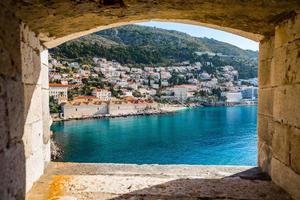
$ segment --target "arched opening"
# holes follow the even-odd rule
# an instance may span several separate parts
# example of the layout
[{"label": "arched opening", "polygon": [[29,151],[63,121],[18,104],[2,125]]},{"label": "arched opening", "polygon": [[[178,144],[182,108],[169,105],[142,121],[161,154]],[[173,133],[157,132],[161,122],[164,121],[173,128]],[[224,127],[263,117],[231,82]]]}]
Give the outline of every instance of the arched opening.
[{"label": "arched opening", "polygon": [[[124,117],[133,115],[166,114],[174,110],[180,110],[197,106],[247,105],[257,102],[257,75],[258,53],[254,51],[248,51],[208,38],[196,38],[191,35],[197,31],[214,31],[208,29],[176,23],[167,23],[151,22],[166,27],[163,29],[140,24],[126,25],[93,34],[67,43],[50,51],[50,82],[70,83],[69,88],[70,98],[68,104],[62,105],[64,120],[91,118]],[[190,109],[174,116],[168,116],[125,119],[88,120],[55,124],[53,129],[56,141],[63,146],[64,154],[58,161],[99,163],[165,164],[253,165],[257,166],[256,121],[255,108],[242,107],[244,108],[208,109]],[[177,31],[183,28],[191,31],[189,35]],[[99,113],[98,104],[105,103],[103,111]],[[168,27],[178,27],[176,32],[167,31]],[[250,78],[256,79],[256,83],[250,84]],[[216,32],[217,35],[227,35],[222,32]],[[227,34],[235,40],[239,37]],[[230,129],[230,123],[237,125]],[[88,132],[83,132],[81,126],[85,128]],[[108,99],[107,92],[113,95]],[[56,73],[60,73],[60,77],[55,77]],[[235,121],[240,118],[245,121]],[[76,132],[76,125],[80,131]],[[66,68],[71,70],[66,73]],[[196,47],[189,48],[188,45]],[[172,48],[176,50],[167,51]],[[197,120],[196,114],[200,116]],[[74,75],[79,78],[74,79]],[[115,93],[120,90],[120,94]],[[228,125],[222,127],[224,123]]]},{"label": "arched opening", "polygon": [[[168,0],[164,2],[125,0],[108,5],[103,1],[86,1],[16,2],[6,1],[0,3],[0,25],[1,66],[0,70],[1,86],[0,99],[1,107],[0,117],[4,120],[0,123],[1,131],[0,155],[2,163],[1,170],[1,199],[23,199],[26,193],[43,172],[45,166],[44,161],[49,161],[49,144],[48,85],[46,73],[47,69],[47,52],[44,44],[77,32],[89,30],[96,27],[146,19],[172,19],[189,20],[211,24],[221,27],[229,27],[233,29],[260,35],[259,94],[258,110],[259,166],[270,175],[275,184],[283,188],[295,198],[299,198],[299,184],[293,184],[299,182],[299,126],[299,87],[298,74],[299,6],[299,1],[277,2],[228,1],[224,2],[204,1],[200,3],[196,1],[188,2]],[[15,95],[16,91],[20,91],[20,95]],[[7,19],[11,22],[8,26]]]}]

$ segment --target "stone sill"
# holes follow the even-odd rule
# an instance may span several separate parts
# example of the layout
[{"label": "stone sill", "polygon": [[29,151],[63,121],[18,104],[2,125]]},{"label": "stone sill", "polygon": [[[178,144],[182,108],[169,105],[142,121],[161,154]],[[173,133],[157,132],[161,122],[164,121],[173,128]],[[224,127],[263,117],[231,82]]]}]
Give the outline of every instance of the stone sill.
[{"label": "stone sill", "polygon": [[244,166],[216,166],[194,165],[155,165],[115,164],[72,163],[50,162],[45,173],[27,195],[27,199],[33,200],[54,199],[143,199],[215,199],[223,198],[234,199],[251,199],[255,200],[274,199],[291,199],[286,193],[270,181],[269,177],[260,171],[258,167]]}]

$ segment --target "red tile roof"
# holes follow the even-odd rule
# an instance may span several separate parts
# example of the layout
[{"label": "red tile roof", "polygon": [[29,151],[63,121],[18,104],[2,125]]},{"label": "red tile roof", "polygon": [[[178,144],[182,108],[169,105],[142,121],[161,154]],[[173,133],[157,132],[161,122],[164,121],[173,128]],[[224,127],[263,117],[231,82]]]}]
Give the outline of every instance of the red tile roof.
[{"label": "red tile roof", "polygon": [[53,83],[49,83],[49,87],[71,87],[69,85],[63,84]]}]

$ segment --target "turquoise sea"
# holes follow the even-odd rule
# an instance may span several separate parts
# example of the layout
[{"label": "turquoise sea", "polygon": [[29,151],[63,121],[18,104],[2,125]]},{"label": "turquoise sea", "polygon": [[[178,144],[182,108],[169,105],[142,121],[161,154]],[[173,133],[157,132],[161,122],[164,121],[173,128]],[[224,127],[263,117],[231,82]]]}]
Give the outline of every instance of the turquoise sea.
[{"label": "turquoise sea", "polygon": [[216,165],[256,165],[257,159],[257,136],[256,132],[257,124],[257,106],[238,106],[236,107],[202,107],[189,109],[166,115],[152,116],[142,116],[122,118],[82,120],[55,123],[51,126],[54,133],[54,140],[60,145],[64,152],[62,158],[57,161],[80,162],[105,163],[124,163],[147,164],[193,164]]}]

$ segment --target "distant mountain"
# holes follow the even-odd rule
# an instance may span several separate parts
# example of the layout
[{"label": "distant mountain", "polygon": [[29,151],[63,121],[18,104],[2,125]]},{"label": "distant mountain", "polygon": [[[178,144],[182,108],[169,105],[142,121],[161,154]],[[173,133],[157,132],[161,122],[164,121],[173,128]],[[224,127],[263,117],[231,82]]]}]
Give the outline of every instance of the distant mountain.
[{"label": "distant mountain", "polygon": [[171,65],[175,63],[185,61],[206,63],[209,62],[213,63],[216,67],[224,65],[232,65],[238,70],[241,78],[251,78],[257,76],[257,69],[258,51],[244,50],[233,45],[215,40],[214,39],[193,37],[185,33],[157,28],[137,25],[128,25],[120,27],[104,30],[66,43],[49,51],[55,58],[70,59],[75,59],[84,62],[91,62],[91,57],[104,57],[110,60],[115,60],[123,64],[130,64],[136,67],[151,65]]}]

